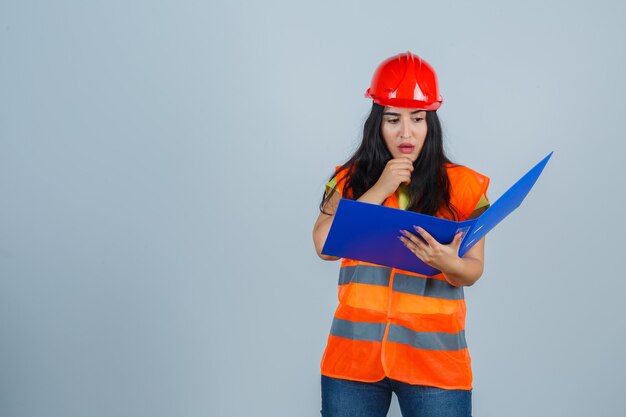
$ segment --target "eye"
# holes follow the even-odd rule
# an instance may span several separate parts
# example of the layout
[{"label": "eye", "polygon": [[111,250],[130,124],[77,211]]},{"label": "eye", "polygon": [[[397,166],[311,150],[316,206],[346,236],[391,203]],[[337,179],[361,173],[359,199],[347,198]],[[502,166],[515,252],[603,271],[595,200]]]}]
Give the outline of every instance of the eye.
[{"label": "eye", "polygon": [[387,122],[391,124],[395,124],[400,120],[396,118],[394,119],[387,119]]},{"label": "eye", "polygon": [[422,117],[417,117],[413,119],[415,122],[419,122],[425,119]]}]

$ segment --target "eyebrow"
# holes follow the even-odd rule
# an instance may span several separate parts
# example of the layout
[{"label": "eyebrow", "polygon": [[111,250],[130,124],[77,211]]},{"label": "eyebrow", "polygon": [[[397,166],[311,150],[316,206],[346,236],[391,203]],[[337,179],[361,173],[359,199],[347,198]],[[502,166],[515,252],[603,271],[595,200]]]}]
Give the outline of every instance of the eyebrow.
[{"label": "eyebrow", "polygon": [[[383,115],[400,116],[400,114],[399,113],[391,112],[384,112]],[[415,114],[420,112],[424,112],[427,110],[422,110],[418,109],[418,110],[413,111],[409,114]]]}]

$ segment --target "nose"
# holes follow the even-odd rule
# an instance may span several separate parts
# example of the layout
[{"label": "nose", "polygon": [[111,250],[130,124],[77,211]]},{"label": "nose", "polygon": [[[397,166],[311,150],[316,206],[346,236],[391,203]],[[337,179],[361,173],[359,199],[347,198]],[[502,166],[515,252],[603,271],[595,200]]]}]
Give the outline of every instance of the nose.
[{"label": "nose", "polygon": [[400,136],[402,138],[408,138],[411,136],[410,127],[410,123],[406,121],[401,121]]}]

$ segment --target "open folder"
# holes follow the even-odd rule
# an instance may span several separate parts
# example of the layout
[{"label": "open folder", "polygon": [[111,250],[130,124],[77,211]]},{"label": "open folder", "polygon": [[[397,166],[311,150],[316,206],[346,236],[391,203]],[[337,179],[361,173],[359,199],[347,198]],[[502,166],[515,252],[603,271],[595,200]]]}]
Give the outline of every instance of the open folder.
[{"label": "open folder", "polygon": [[477,218],[459,222],[439,218],[419,213],[341,198],[325,244],[322,250],[322,254],[363,261],[414,272],[428,276],[437,275],[440,271],[424,263],[411,252],[398,238],[401,230],[414,231],[413,226],[420,226],[442,244],[449,244],[457,232],[461,231],[465,232],[459,251],[459,256],[463,256],[470,248],[520,205],[534,185],[553,153],[551,152],[523,176],[483,213]]}]

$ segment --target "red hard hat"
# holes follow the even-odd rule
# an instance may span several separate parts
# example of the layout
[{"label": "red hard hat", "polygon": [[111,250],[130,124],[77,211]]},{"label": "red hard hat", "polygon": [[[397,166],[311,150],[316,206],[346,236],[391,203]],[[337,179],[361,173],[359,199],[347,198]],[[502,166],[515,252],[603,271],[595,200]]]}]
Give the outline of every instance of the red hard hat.
[{"label": "red hard hat", "polygon": [[443,100],[439,92],[437,79],[435,71],[427,62],[411,52],[405,52],[387,59],[380,64],[373,75],[370,88],[366,91],[365,96],[372,98],[378,105],[411,108],[418,108],[428,110],[436,110],[440,107]]}]

